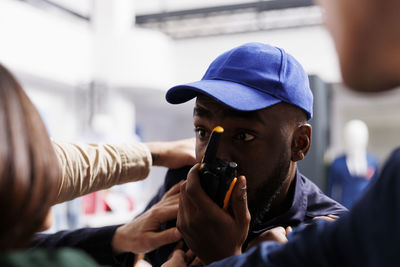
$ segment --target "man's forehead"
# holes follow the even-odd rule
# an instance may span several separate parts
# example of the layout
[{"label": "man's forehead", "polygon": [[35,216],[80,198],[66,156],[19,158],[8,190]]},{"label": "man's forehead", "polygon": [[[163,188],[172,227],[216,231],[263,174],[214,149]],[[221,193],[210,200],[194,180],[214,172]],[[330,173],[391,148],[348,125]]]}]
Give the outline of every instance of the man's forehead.
[{"label": "man's forehead", "polygon": [[231,109],[233,112],[233,109],[232,109],[220,102],[208,96],[204,95],[198,95],[196,98],[195,104],[195,108],[198,107],[219,108],[217,109]]},{"label": "man's forehead", "polygon": [[235,115],[239,116],[243,114],[248,114],[254,112],[249,112],[239,111],[232,108],[210,97],[204,95],[200,95],[196,97],[196,100],[194,108],[194,114],[197,115],[196,112],[205,112],[222,113],[226,116],[235,116]]},{"label": "man's forehead", "polygon": [[265,114],[266,109],[259,110],[255,111],[242,111],[236,110],[227,106],[220,102],[210,97],[203,95],[199,95],[196,99],[194,109],[193,116],[206,117],[212,117],[216,116],[225,117],[233,117],[238,118],[253,119],[265,125],[265,117],[264,112]]}]

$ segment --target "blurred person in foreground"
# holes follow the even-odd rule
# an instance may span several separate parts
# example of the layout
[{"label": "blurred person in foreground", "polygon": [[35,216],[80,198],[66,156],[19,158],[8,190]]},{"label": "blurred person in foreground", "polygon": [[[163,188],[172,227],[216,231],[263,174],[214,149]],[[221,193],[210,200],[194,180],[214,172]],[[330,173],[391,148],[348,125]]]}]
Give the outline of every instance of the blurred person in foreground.
[{"label": "blurred person in foreground", "polygon": [[35,232],[45,229],[48,224],[47,220],[50,208],[54,203],[57,196],[57,188],[60,182],[59,178],[60,170],[52,145],[40,116],[18,83],[6,69],[0,65],[0,199],[2,217],[0,221],[0,266],[52,266],[70,260],[71,266],[92,266],[92,260],[78,252],[68,250],[27,252],[26,249]]},{"label": "blurred person in foreground", "polygon": [[[83,253],[71,249],[49,250],[42,249],[26,251],[35,233],[49,227],[51,221],[49,213],[50,207],[60,200],[60,191],[76,191],[76,183],[71,183],[64,181],[77,178],[69,173],[65,174],[60,167],[54,148],[48,136],[44,125],[37,111],[17,81],[7,69],[0,65],[0,205],[2,212],[2,217],[0,221],[0,266],[97,266],[97,264]],[[99,248],[111,250],[110,258],[125,246],[130,250],[141,252],[153,249],[161,245],[176,241],[181,237],[175,228],[161,233],[158,226],[163,222],[177,216],[179,185],[169,191],[160,203],[151,210],[127,224],[120,227],[127,236],[120,243],[109,240],[101,240],[107,244],[92,241],[92,249]],[[157,162],[167,166],[178,166],[177,157],[182,159],[182,163],[186,164],[194,159],[189,153],[171,153],[170,149],[176,146],[190,147],[190,140],[166,144],[158,144],[156,148],[143,148],[149,156],[152,152],[160,154]],[[128,164],[115,168],[132,174],[134,168],[140,168],[133,164]],[[85,179],[96,179],[90,172],[79,177],[80,182],[86,183]],[[131,159],[123,158],[127,162],[141,157],[133,153],[125,155]],[[86,164],[91,164],[92,153],[87,159]],[[116,260],[104,258],[105,263]],[[99,160],[104,158],[98,154],[94,153]],[[144,177],[129,177],[133,180]],[[80,156],[85,155],[83,151],[79,151]],[[168,162],[171,155],[174,162]],[[81,235],[79,239],[85,239],[85,235]],[[79,249],[79,242],[74,243]],[[66,148],[63,144],[58,148]],[[69,159],[68,154],[62,156]],[[71,164],[79,162],[71,160]],[[77,196],[81,193],[72,193]],[[92,147],[92,151],[98,150]]]},{"label": "blurred person in foreground", "polygon": [[[335,222],[320,222],[301,230],[294,230],[292,234],[287,235],[283,229],[275,229],[275,233],[270,233],[271,239],[278,239],[287,244],[283,245],[276,242],[264,242],[246,253],[215,262],[209,266],[400,266],[399,248],[400,237],[400,147],[391,154],[378,179],[372,182],[363,195],[354,205],[350,211]],[[354,90],[362,92],[381,92],[400,86],[400,0],[320,0],[319,2],[323,9],[327,26],[333,37],[339,57],[341,70],[344,83]],[[185,266],[191,259],[190,255],[180,250],[176,250],[169,261],[163,266]],[[186,188],[194,186],[198,183],[198,177],[193,173],[187,180]],[[246,191],[236,190],[231,198],[246,199]],[[185,219],[179,211],[178,219]],[[181,191],[181,195],[186,195],[185,189]]]}]

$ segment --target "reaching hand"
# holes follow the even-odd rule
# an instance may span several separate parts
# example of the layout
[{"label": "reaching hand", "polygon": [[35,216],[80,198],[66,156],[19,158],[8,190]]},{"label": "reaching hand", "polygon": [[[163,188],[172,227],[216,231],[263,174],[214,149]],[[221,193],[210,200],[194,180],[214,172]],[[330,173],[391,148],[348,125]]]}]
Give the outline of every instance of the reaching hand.
[{"label": "reaching hand", "polygon": [[162,266],[163,267],[184,267],[188,266],[186,262],[186,255],[184,251],[179,249],[175,250],[174,250],[169,260],[165,262]]},{"label": "reaching hand", "polygon": [[164,267],[186,267],[186,266],[195,264],[198,262],[194,263],[193,261],[195,257],[194,253],[190,250],[186,252],[185,252],[181,249],[183,246],[183,241],[180,241],[177,246],[171,254],[168,260],[161,266]]},{"label": "reaching hand", "polygon": [[178,209],[180,187],[181,183],[179,183],[172,187],[164,196],[161,200],[150,209],[132,221],[118,228],[115,233],[112,242],[112,246],[115,253],[131,252],[136,253],[146,253],[166,244],[177,242],[182,237],[176,227],[160,232],[160,225],[168,221],[176,218]]},{"label": "reaching hand", "polygon": [[173,169],[178,168],[189,165],[191,166],[196,163],[195,154],[195,139],[193,138],[170,142],[151,142],[146,144],[149,148],[152,155],[153,161],[153,165],[162,166]]},{"label": "reaching hand", "polygon": [[292,230],[293,229],[289,226],[285,228],[279,226],[274,228],[273,228],[266,231],[261,234],[250,242],[246,250],[248,250],[253,247],[265,241],[273,241],[278,242],[284,244],[288,242],[287,236]]},{"label": "reaching hand", "polygon": [[340,216],[329,214],[331,215],[322,216],[318,216],[313,218],[313,221],[324,220],[330,222],[332,222],[338,219],[339,217]]},{"label": "reaching hand", "polygon": [[188,175],[187,181],[182,184],[180,197],[177,226],[181,232],[186,243],[191,250],[206,264],[234,255],[241,253],[242,246],[247,237],[250,220],[250,214],[248,210],[247,203],[246,180],[244,176],[239,177],[237,182],[233,190],[230,202],[230,212],[225,211],[213,202],[203,190],[200,184],[198,173],[198,163],[190,171]]}]

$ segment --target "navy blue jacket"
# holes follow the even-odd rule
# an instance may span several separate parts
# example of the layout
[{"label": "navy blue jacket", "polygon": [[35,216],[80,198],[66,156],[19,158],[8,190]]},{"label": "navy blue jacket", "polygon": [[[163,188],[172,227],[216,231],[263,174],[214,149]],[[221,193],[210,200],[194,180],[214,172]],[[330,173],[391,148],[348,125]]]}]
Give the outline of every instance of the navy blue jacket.
[{"label": "navy blue jacket", "polygon": [[399,244],[400,240],[400,148],[393,152],[378,179],[372,181],[362,196],[353,206],[349,212],[333,223],[321,222],[311,226],[305,226],[303,231],[298,231],[289,237],[289,241],[285,246],[272,242],[265,242],[246,253],[238,256],[231,257],[209,265],[213,267],[231,266],[235,267],[250,266],[254,267],[261,266],[358,266],[400,266]]},{"label": "navy blue jacket", "polygon": [[[263,232],[277,226],[296,226],[303,222],[307,222],[317,216],[330,215],[328,214],[339,215],[347,211],[347,209],[340,204],[323,194],[323,192],[312,182],[298,171],[296,173],[294,195],[290,209],[284,213],[270,220],[266,221],[261,225],[257,226],[257,229],[250,229],[246,243],[250,241]],[[157,194],[150,202],[146,209],[148,209],[153,205],[161,200],[162,196],[174,185],[187,176],[190,167],[168,171],[164,184],[159,190]],[[162,247],[146,255],[146,259],[154,266],[160,266],[165,262],[176,245],[177,244],[170,244]],[[175,221],[172,221],[162,226],[162,230],[175,226]]]}]

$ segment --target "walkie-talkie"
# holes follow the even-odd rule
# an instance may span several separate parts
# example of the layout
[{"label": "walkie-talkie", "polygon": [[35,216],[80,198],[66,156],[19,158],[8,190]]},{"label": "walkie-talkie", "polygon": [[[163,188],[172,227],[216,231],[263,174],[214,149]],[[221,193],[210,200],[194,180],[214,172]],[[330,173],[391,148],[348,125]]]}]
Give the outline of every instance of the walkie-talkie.
[{"label": "walkie-talkie", "polygon": [[213,201],[223,208],[227,209],[232,191],[237,179],[237,164],[234,162],[226,162],[216,157],[219,143],[221,136],[224,130],[221,126],[216,126],[212,132],[208,144],[199,169],[200,181],[203,189]]}]

